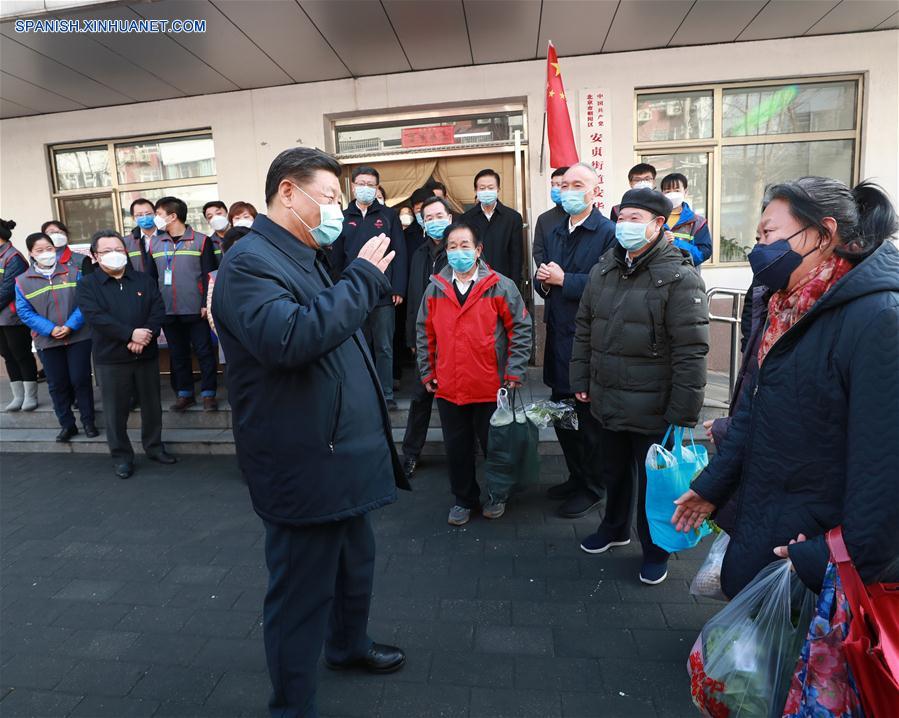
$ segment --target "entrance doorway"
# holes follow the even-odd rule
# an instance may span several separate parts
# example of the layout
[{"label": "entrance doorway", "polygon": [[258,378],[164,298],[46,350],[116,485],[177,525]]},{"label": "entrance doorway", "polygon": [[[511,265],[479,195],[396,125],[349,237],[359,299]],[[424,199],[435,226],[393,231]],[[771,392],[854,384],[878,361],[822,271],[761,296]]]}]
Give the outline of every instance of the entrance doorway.
[{"label": "entrance doorway", "polygon": [[447,197],[456,218],[476,204],[473,182],[475,175],[481,170],[487,168],[495,170],[501,177],[499,201],[522,214],[525,230],[521,239],[523,247],[522,294],[531,310],[533,303],[531,284],[531,248],[527,236],[527,177],[521,157],[514,150],[472,154],[464,153],[384,160],[374,158],[364,161],[343,162],[347,170],[344,174],[344,191],[348,202],[352,196],[350,177],[357,166],[372,166],[379,172],[387,205],[396,208],[408,203],[413,192],[432,178],[444,184],[447,189]]}]

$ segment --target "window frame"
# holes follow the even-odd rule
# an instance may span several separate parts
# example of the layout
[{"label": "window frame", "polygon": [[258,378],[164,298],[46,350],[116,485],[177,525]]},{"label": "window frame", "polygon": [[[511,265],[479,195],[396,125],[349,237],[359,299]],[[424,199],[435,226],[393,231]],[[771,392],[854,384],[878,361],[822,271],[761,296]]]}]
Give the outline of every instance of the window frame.
[{"label": "window frame", "polygon": [[[65,222],[62,200],[74,198],[86,198],[112,195],[113,209],[115,216],[115,229],[122,235],[131,229],[125,229],[123,221],[123,208],[121,204],[120,194],[125,192],[142,191],[174,187],[218,184],[218,166],[216,162],[216,173],[208,176],[126,183],[119,183],[115,151],[115,146],[124,144],[178,139],[183,138],[214,139],[211,127],[180,131],[62,143],[47,145],[47,153],[50,170],[51,194],[56,217]],[[110,182],[108,186],[60,190],[55,155],[60,152],[76,149],[99,148],[105,146],[107,151]]]},{"label": "window frame", "polygon": [[[721,164],[723,148],[738,145],[758,145],[836,140],[850,140],[852,144],[851,178],[853,184],[859,181],[861,166],[863,128],[862,124],[865,101],[865,76],[861,73],[845,74],[775,78],[730,82],[637,88],[634,92],[632,129],[633,133],[634,163],[642,162],[645,155],[662,154],[681,154],[691,152],[708,152],[710,156],[707,195],[707,203],[711,211],[707,218],[712,230],[713,253],[711,259],[703,265],[718,268],[747,267],[749,262],[720,262],[720,239],[721,195],[723,171]],[[851,130],[816,131],[768,135],[751,135],[736,137],[723,137],[723,99],[725,90],[748,88],[775,88],[792,85],[808,85],[853,81],[856,86],[854,126]],[[713,97],[712,138],[637,142],[637,109],[640,97],[646,95],[670,94],[711,90]]]}]

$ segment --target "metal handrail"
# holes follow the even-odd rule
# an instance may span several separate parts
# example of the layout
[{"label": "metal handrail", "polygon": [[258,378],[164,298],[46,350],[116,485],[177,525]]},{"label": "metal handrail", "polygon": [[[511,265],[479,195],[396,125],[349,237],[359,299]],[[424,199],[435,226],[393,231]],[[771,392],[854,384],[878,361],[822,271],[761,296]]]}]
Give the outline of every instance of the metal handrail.
[{"label": "metal handrail", "polygon": [[[722,287],[713,287],[706,291],[710,307],[709,322],[723,322],[731,325],[730,350],[730,359],[728,377],[729,390],[726,404],[729,408],[741,362],[740,341],[741,316],[746,290]],[[711,304],[713,297],[723,296],[731,299],[731,316],[720,316],[711,313]]]}]

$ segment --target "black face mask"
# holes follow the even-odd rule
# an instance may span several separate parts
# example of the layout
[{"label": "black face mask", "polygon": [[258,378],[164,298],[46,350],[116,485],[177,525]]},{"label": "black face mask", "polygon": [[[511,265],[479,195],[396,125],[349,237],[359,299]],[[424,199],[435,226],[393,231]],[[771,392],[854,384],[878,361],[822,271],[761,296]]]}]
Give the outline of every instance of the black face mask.
[{"label": "black face mask", "polygon": [[789,245],[789,240],[807,230],[806,226],[788,237],[768,244],[757,243],[748,256],[753,273],[758,282],[774,292],[785,289],[793,272],[797,269],[805,258],[819,249],[815,247],[805,254],[799,254]]}]

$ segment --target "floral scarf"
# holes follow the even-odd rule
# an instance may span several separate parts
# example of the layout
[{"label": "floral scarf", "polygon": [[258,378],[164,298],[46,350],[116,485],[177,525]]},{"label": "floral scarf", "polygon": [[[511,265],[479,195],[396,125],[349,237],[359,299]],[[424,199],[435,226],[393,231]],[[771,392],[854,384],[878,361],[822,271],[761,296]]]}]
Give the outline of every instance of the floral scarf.
[{"label": "floral scarf", "polygon": [[841,278],[855,266],[846,259],[834,255],[812,270],[789,292],[782,290],[772,295],[769,304],[769,321],[759,348],[758,361],[760,367],[766,356],[775,343]]}]

